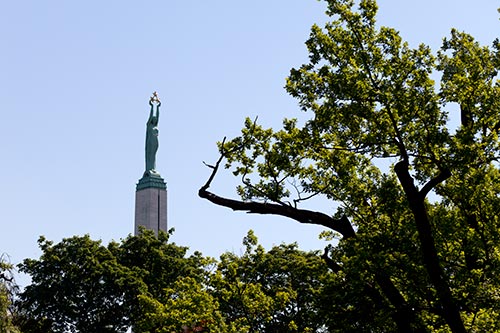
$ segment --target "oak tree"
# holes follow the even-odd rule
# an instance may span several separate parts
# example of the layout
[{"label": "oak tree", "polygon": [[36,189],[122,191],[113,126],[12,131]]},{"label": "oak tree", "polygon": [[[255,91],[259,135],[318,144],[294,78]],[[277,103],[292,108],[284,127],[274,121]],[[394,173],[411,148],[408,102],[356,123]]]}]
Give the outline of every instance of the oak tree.
[{"label": "oak tree", "polygon": [[42,254],[39,259],[27,259],[20,265],[20,271],[30,275],[31,282],[20,295],[18,306],[25,319],[24,326],[26,331],[32,330],[36,332],[42,329],[52,332],[125,332],[130,325],[130,313],[124,305],[126,296],[132,292],[136,294],[145,287],[142,282],[133,271],[119,264],[115,256],[110,249],[86,235],[67,238],[56,244],[42,237],[38,240]]},{"label": "oak tree", "polygon": [[31,282],[19,296],[17,306],[23,319],[21,327],[24,332],[125,332],[132,326],[136,326],[142,319],[145,313],[139,298],[161,299],[165,289],[173,286],[179,278],[190,276],[201,277],[197,281],[203,278],[204,260],[199,253],[187,256],[187,247],[182,247],[168,241],[170,235],[161,231],[157,237],[152,230],[143,230],[139,236],[129,236],[119,243],[112,241],[106,246],[86,235],[67,238],[56,244],[42,237],[38,240],[43,255],[38,259],[27,259],[19,266],[21,272],[28,274],[31,278]]},{"label": "oak tree", "polygon": [[[338,239],[325,250],[325,260],[336,275],[335,288],[324,294],[331,302],[330,312],[325,313],[332,329],[340,320],[346,331],[369,332],[476,332],[500,330],[499,273],[500,171],[499,167],[500,91],[498,72],[500,65],[500,43],[496,39],[490,47],[481,45],[466,33],[453,30],[436,54],[424,43],[412,48],[395,29],[376,25],[377,6],[375,0],[327,0],[330,20],[323,28],[313,25],[307,44],[310,62],[290,71],[285,90],[297,99],[301,109],[311,116],[305,120],[285,119],[281,130],[266,129],[248,118],[240,136],[219,143],[220,157],[206,183],[199,189],[199,195],[214,204],[249,213],[285,216],[300,223],[321,225],[330,231],[328,237]],[[209,191],[221,164],[242,179],[238,189],[239,200]],[[336,211],[317,211],[308,209],[310,201],[321,197],[331,201]]]}]

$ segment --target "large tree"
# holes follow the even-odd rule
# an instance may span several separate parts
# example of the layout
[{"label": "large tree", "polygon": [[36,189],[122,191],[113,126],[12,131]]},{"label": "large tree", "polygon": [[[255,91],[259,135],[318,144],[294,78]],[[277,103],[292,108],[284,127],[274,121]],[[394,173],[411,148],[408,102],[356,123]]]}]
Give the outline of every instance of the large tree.
[{"label": "large tree", "polygon": [[257,238],[251,230],[244,239],[245,252],[240,256],[228,252],[221,255],[216,271],[211,275],[209,285],[213,291],[213,295],[220,305],[220,311],[230,323],[235,323],[240,331],[253,333],[262,332],[270,333],[287,332],[324,332],[325,327],[325,318],[322,314],[322,308],[324,304],[320,295],[331,278],[331,274],[318,253],[301,251],[297,248],[297,244],[282,244],[267,251],[257,243]]},{"label": "large tree", "polygon": [[20,271],[29,274],[31,278],[31,282],[20,295],[19,307],[25,319],[24,326],[26,330],[40,331],[40,329],[55,332],[125,332],[130,325],[130,313],[124,303],[128,294],[138,294],[140,289],[145,288],[135,272],[119,264],[116,257],[110,249],[86,235],[67,238],[56,244],[42,237],[38,240],[42,253],[40,259],[26,259],[20,266]]},{"label": "large tree", "polygon": [[179,332],[246,332],[251,333],[266,332],[324,332],[328,320],[323,314],[331,310],[322,294],[334,288],[334,277],[318,253],[298,251],[296,244],[275,246],[268,253],[257,243],[257,239],[251,230],[243,241],[247,251],[241,256],[226,252],[219,260],[203,257],[198,253],[186,256],[187,248],[168,242],[169,235],[161,232],[157,238],[152,231],[144,230],[141,235],[128,237],[120,243],[112,242],[105,246],[87,236],[77,236],[65,239],[56,244],[42,237],[39,242],[42,252],[40,259],[26,259],[21,266],[21,271],[29,274],[32,281],[21,294],[17,304],[22,316],[18,319],[24,332],[124,332],[132,325],[134,332],[164,333]]},{"label": "large tree", "polygon": [[22,316],[21,325],[24,332],[124,332],[141,320],[144,314],[139,296],[155,299],[162,297],[165,289],[170,287],[180,278],[186,276],[203,277],[204,261],[199,252],[187,257],[187,248],[168,242],[169,234],[161,232],[157,237],[151,230],[143,230],[139,236],[130,236],[120,242],[111,242],[106,246],[86,235],[67,238],[56,244],[42,237],[38,240],[43,255],[38,259],[27,259],[19,265],[21,271],[31,276],[31,282],[20,295],[18,306]]},{"label": "large tree", "polygon": [[[497,78],[500,65],[500,43],[496,39],[491,47],[481,46],[471,35],[453,30],[436,55],[424,44],[412,49],[393,28],[376,26],[377,5],[374,0],[329,0],[327,13],[332,19],[323,29],[315,25],[306,44],[309,51],[309,63],[292,70],[287,80],[286,89],[312,117],[306,120],[284,119],[282,130],[265,129],[254,121],[246,120],[241,136],[219,143],[220,156],[206,184],[200,188],[199,195],[215,204],[250,213],[280,215],[299,222],[324,226],[332,232],[329,236],[339,239],[326,249],[325,260],[337,275],[336,286],[327,296],[332,300],[329,316],[332,327],[342,321],[346,330],[417,332],[433,331],[472,332],[500,330],[499,267],[499,249],[500,171],[498,167],[500,118],[500,86]],[[234,199],[208,191],[222,163],[243,181],[236,191],[242,198]],[[303,207],[319,196],[335,202],[336,211],[312,211]]]},{"label": "large tree", "polygon": [[160,232],[157,237],[152,230],[142,229],[139,236],[130,236],[123,240],[120,244],[114,243],[112,251],[116,256],[118,262],[123,266],[135,272],[140,280],[146,287],[138,293],[131,293],[127,294],[126,304],[130,310],[132,319],[131,321],[134,325],[144,319],[145,313],[140,298],[160,301],[164,298],[165,290],[178,283],[178,280],[185,277],[192,277],[196,282],[200,283],[204,281],[205,277],[205,267],[211,261],[198,252],[188,255],[188,247],[180,246],[169,241],[170,234],[173,230],[168,233]]},{"label": "large tree", "polygon": [[329,291],[335,278],[318,253],[299,251],[296,244],[275,246],[267,252],[258,244],[256,237],[251,230],[244,239],[245,252],[241,256],[228,252],[221,255],[220,260],[211,263],[201,276],[183,276],[162,291],[164,292],[156,297],[149,295],[139,295],[142,315],[136,327],[136,331],[153,333],[190,332],[219,332],[223,333],[240,332],[244,333],[315,332],[326,332],[326,318],[323,314],[331,309],[321,294]]}]

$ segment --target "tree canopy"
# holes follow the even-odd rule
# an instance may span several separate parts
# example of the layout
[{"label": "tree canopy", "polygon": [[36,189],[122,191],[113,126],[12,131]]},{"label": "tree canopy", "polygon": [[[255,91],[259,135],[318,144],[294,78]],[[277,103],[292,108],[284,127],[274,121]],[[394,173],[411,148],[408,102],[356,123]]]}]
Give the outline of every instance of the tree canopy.
[{"label": "tree canopy", "polygon": [[329,310],[319,295],[329,288],[332,275],[319,253],[300,251],[295,244],[275,246],[267,252],[258,243],[256,237],[251,230],[244,240],[245,252],[240,256],[228,252],[221,255],[220,260],[204,257],[198,252],[187,257],[186,248],[168,242],[168,234],[161,232],[157,238],[152,231],[144,230],[141,235],[128,237],[119,243],[113,242],[105,246],[86,235],[67,238],[56,244],[42,237],[38,241],[42,251],[40,259],[27,259],[20,265],[21,271],[30,275],[32,281],[18,297],[16,319],[24,333],[60,332],[126,332],[131,326],[134,332],[164,333],[181,332],[219,332],[223,333],[240,332],[324,332],[327,321],[323,314]]},{"label": "tree canopy", "polygon": [[144,315],[139,300],[139,296],[159,299],[164,293],[164,289],[172,286],[182,276],[202,276],[204,260],[198,252],[187,257],[187,248],[168,242],[169,234],[161,232],[157,238],[152,230],[143,230],[140,236],[129,236],[120,243],[112,242],[105,246],[99,241],[93,240],[87,235],[67,238],[56,244],[42,237],[38,242],[43,255],[38,259],[27,259],[19,266],[21,272],[28,274],[31,278],[31,283],[20,294],[17,304],[20,314],[19,320],[24,332],[125,332],[131,326],[136,325]]},{"label": "tree canopy", "polygon": [[257,242],[257,238],[251,230],[244,239],[245,252],[240,256],[228,252],[222,255],[218,264],[217,269],[210,279],[210,285],[219,304],[219,308],[229,322],[233,323],[239,328],[239,332],[322,332],[325,328],[325,319],[321,314],[321,309],[324,305],[319,297],[329,280],[331,273],[318,253],[301,251],[297,248],[297,244],[282,244],[267,251]]},{"label": "tree canopy", "polygon": [[130,313],[123,305],[129,290],[145,288],[137,278],[135,272],[130,269],[120,265],[110,249],[93,240],[88,236],[76,236],[66,239],[57,244],[42,237],[39,241],[39,245],[42,252],[40,259],[26,259],[20,266],[20,271],[29,274],[32,281],[21,294],[19,304],[21,312],[26,319],[25,330],[33,329],[36,331],[41,327],[53,332],[125,332],[130,322]]},{"label": "tree canopy", "polygon": [[324,306],[319,296],[332,275],[318,253],[300,251],[295,244],[275,246],[267,252],[259,243],[251,230],[242,242],[246,250],[241,256],[228,252],[221,255],[220,260],[214,260],[211,265],[211,269],[206,270],[204,281],[200,282],[192,277],[182,277],[172,286],[164,290],[164,294],[159,298],[140,297],[145,312],[138,326],[141,331],[154,332],[178,332],[182,326],[185,330],[208,332],[246,332],[250,333],[267,332],[325,332],[325,321],[321,314]]},{"label": "tree canopy", "polygon": [[[482,46],[469,34],[452,29],[437,53],[424,44],[412,48],[393,28],[376,25],[377,3],[373,0],[329,0],[327,14],[332,20],[323,27],[313,26],[308,40],[309,62],[291,71],[286,84],[287,92],[297,99],[301,109],[311,116],[307,120],[284,119],[282,129],[273,130],[247,118],[241,136],[219,143],[220,156],[207,182],[199,189],[199,195],[215,204],[239,211],[283,216],[302,223],[322,225],[330,231],[326,236],[336,240],[325,250],[325,259],[336,276],[331,292],[322,294],[330,300],[330,312],[326,314],[332,329],[341,321],[345,331],[368,332],[480,332],[500,330],[499,273],[499,169],[500,89],[498,71],[500,67],[500,44],[497,39],[489,46]],[[239,199],[224,196],[208,191],[222,163],[242,180],[237,192]],[[309,202],[320,196],[334,203],[335,211],[315,211],[307,209]]]}]

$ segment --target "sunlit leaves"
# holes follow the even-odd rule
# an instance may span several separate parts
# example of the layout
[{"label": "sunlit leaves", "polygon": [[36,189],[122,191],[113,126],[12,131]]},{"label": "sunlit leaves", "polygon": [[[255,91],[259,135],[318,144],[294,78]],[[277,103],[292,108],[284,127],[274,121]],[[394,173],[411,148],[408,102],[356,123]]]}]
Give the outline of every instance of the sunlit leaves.
[{"label": "sunlit leaves", "polygon": [[19,332],[17,328],[13,324],[13,305],[14,298],[18,290],[18,288],[15,282],[13,274],[13,265],[9,263],[7,255],[1,253],[0,258],[0,333],[15,333]]},{"label": "sunlit leaves", "polygon": [[42,237],[38,240],[43,255],[38,259],[26,259],[20,266],[20,271],[30,275],[31,282],[20,295],[18,304],[23,323],[23,330],[29,332],[37,326],[45,325],[43,331],[60,332],[124,332],[144,315],[138,296],[148,299],[161,300],[165,288],[171,287],[180,276],[193,276],[199,282],[205,277],[202,273],[209,260],[196,253],[191,256],[186,256],[187,248],[168,243],[168,234],[162,232],[157,238],[151,230],[144,230],[140,236],[129,236],[120,243],[112,242],[105,246],[86,235],[67,238],[56,244]]},{"label": "sunlit leaves", "polygon": [[181,277],[170,286],[164,289],[161,300],[156,299],[146,295],[139,295],[139,300],[143,310],[143,315],[139,320],[135,328],[136,331],[145,332],[167,333],[189,331],[194,332],[198,331],[221,332],[228,333],[235,332],[233,323],[226,324],[222,315],[218,309],[218,303],[210,293],[198,282],[193,277]]},{"label": "sunlit leaves", "polygon": [[330,273],[321,258],[315,253],[309,253],[298,250],[296,244],[275,246],[267,252],[258,244],[255,236],[251,230],[242,242],[246,249],[241,257],[231,253],[225,253],[221,257],[214,275],[211,278],[211,284],[222,311],[227,317],[228,321],[233,322],[242,327],[247,328],[249,332],[322,332],[325,321],[321,314],[323,305],[319,297]]},{"label": "sunlit leaves", "polygon": [[[318,198],[330,201],[326,213],[339,218],[345,215],[355,228],[356,236],[341,238],[338,234],[325,232],[322,236],[335,242],[326,248],[338,274],[331,284],[343,289],[345,294],[333,292],[328,297],[346,307],[332,307],[332,313],[345,318],[344,331],[392,331],[391,314],[395,307],[410,307],[416,314],[411,325],[417,331],[446,332],[452,329],[462,333],[464,324],[473,332],[497,330],[494,318],[498,319],[500,224],[499,154],[500,106],[500,42],[496,39],[490,47],[480,45],[471,35],[452,29],[437,54],[424,44],[412,48],[394,29],[376,24],[377,4],[372,0],[329,0],[327,13],[331,20],[322,27],[314,25],[306,44],[309,54],[309,62],[291,70],[285,89],[296,99],[305,116],[298,121],[285,119],[281,130],[264,129],[255,121],[247,120],[241,135],[219,147],[228,167],[243,181],[237,191],[244,201],[272,202],[301,208]],[[349,313],[377,313],[378,320],[360,322]],[[384,287],[383,274],[402,299],[397,302]],[[380,287],[383,297],[374,292],[373,285]]]}]

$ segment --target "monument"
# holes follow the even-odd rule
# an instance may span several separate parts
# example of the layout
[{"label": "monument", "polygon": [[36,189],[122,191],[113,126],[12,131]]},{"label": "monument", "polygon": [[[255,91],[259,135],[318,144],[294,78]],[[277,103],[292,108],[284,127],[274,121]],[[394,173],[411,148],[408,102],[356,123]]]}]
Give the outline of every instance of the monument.
[{"label": "monument", "polygon": [[135,235],[138,234],[140,226],[153,230],[157,235],[159,230],[167,232],[167,191],[165,182],[156,169],[156,155],[159,145],[158,135],[159,133],[158,126],[161,102],[155,91],[149,102],[151,108],[146,127],[145,158],[145,170],[142,177],[138,182],[136,186],[135,211]]}]

